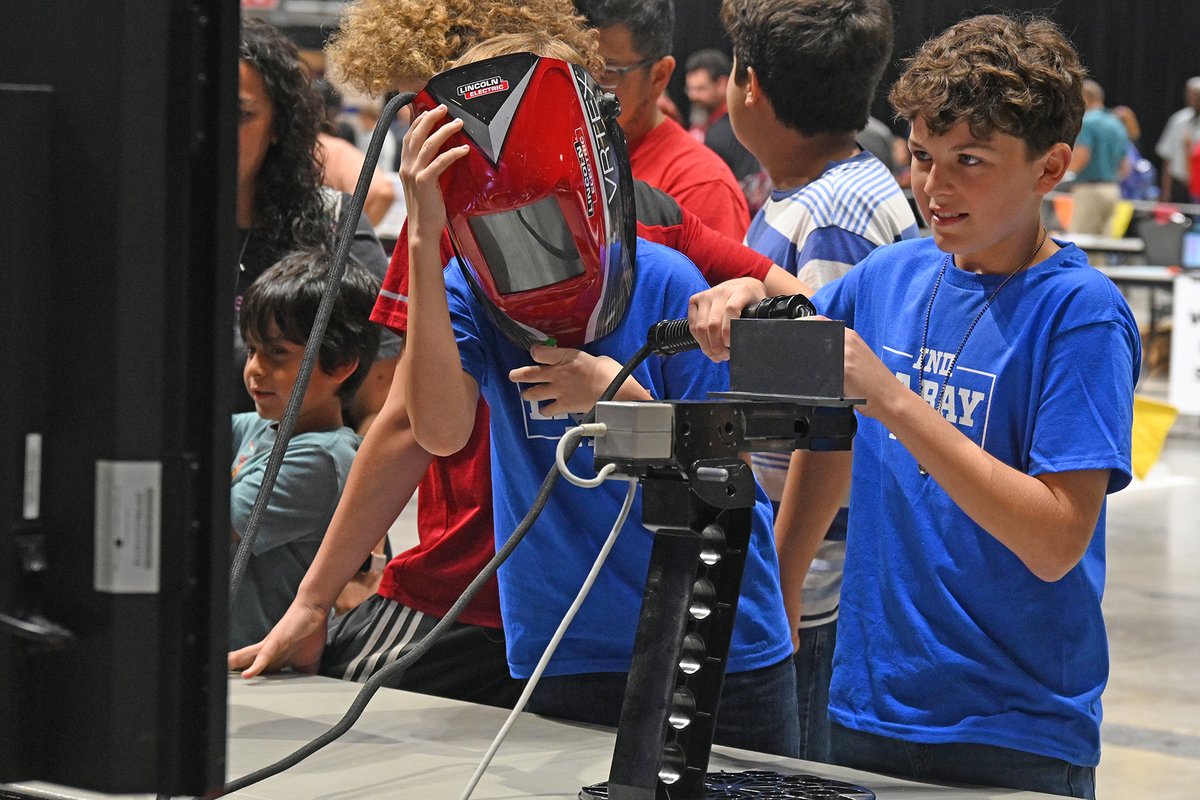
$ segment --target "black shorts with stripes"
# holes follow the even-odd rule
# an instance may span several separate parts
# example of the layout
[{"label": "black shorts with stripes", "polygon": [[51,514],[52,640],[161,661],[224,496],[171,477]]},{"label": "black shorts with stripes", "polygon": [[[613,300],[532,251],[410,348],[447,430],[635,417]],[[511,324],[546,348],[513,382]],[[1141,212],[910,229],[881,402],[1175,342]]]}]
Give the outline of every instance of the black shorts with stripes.
[{"label": "black shorts with stripes", "polygon": [[[525,683],[509,676],[503,630],[463,624],[454,624],[432,648],[400,674],[389,679],[386,686],[467,701],[512,708]],[[377,594],[331,623],[328,640],[319,671],[326,676],[362,682],[412,649],[439,622],[438,618],[420,612]]]}]

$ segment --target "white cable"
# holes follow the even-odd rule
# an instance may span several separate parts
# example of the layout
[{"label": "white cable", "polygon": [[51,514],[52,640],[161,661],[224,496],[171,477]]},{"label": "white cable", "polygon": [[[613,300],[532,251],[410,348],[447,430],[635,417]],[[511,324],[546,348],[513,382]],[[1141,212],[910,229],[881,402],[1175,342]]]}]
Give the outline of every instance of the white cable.
[{"label": "white cable", "polygon": [[570,429],[559,439],[556,450],[556,464],[561,474],[571,483],[586,488],[595,488],[605,481],[616,469],[616,465],[608,464],[601,468],[595,477],[589,479],[580,477],[571,472],[565,460],[565,451],[575,440],[585,436],[602,437],[607,433],[607,426],[603,423],[586,423]]},{"label": "white cable", "polygon": [[636,479],[628,479],[628,490],[620,512],[592,567],[573,602],[560,623],[541,658],[529,678],[526,687],[478,766],[468,785],[459,800],[468,800],[527,702],[560,642],[591,589],[629,514],[638,485]]}]

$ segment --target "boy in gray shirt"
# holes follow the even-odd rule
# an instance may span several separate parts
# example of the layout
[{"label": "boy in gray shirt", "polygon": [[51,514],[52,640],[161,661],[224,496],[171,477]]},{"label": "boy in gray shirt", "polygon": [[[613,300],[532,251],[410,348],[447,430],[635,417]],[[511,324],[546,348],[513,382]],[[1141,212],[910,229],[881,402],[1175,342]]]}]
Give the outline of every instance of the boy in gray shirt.
[{"label": "boy in gray shirt", "polygon": [[[342,491],[352,461],[361,438],[343,423],[343,401],[352,395],[369,370],[379,344],[379,328],[368,320],[379,287],[375,277],[349,264],[314,368],[239,590],[230,607],[229,647],[238,648],[261,640],[287,609],[319,546]],[[289,400],[325,284],[330,254],[323,251],[308,251],[289,255],[262,274],[245,294],[238,321],[248,351],[242,377],[257,411],[232,415],[234,456],[231,468],[231,554],[238,546],[255,502],[278,426]]]}]

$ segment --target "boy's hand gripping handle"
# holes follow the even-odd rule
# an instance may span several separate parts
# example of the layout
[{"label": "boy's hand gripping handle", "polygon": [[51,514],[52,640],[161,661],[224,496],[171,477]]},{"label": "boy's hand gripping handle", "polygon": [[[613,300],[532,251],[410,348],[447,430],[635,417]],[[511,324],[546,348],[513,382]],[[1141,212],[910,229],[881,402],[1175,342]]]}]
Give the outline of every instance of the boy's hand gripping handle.
[{"label": "boy's hand gripping handle", "polygon": [[[740,316],[744,319],[796,319],[816,315],[817,311],[808,298],[803,295],[797,294],[765,298],[744,308]],[[660,355],[672,355],[699,347],[698,342],[688,329],[688,319],[676,319],[660,321],[651,326],[647,334],[647,341],[653,353]]]}]

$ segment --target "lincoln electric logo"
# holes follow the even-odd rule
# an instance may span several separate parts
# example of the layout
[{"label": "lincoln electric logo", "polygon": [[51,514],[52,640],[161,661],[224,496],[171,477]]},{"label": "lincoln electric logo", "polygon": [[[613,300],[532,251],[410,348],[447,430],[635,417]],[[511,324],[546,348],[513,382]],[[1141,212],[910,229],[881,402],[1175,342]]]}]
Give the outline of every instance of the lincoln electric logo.
[{"label": "lincoln electric logo", "polygon": [[595,206],[595,182],[590,164],[587,155],[584,139],[584,133],[582,129],[576,128],[574,146],[582,174],[585,193],[587,213],[589,217],[594,216]]},{"label": "lincoln electric logo", "polygon": [[509,87],[508,81],[498,76],[496,76],[463,85],[457,88],[457,93],[467,100],[474,99],[499,92],[507,91]]}]

